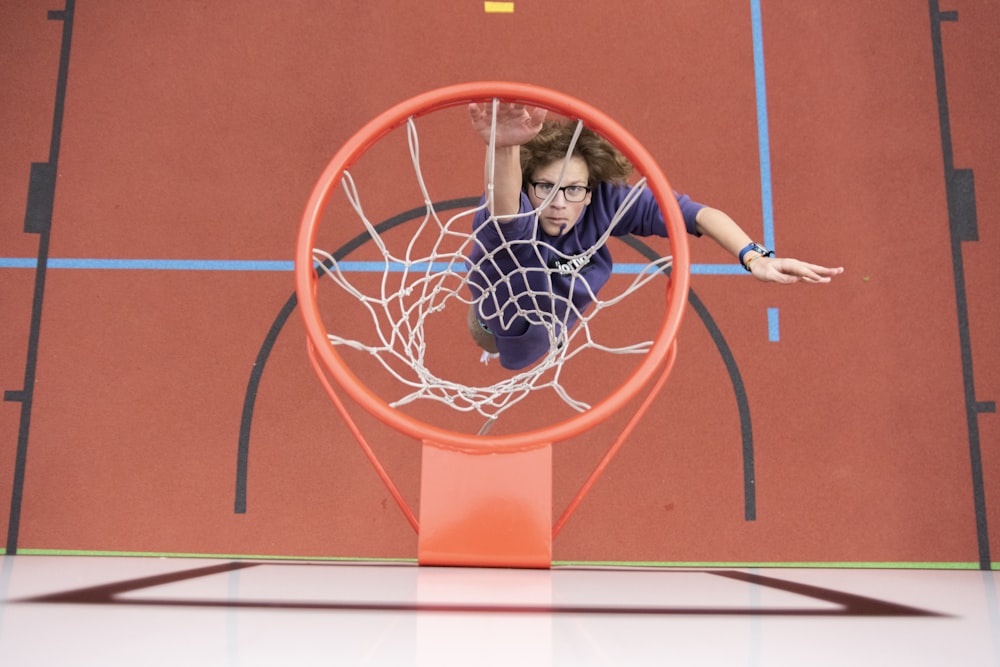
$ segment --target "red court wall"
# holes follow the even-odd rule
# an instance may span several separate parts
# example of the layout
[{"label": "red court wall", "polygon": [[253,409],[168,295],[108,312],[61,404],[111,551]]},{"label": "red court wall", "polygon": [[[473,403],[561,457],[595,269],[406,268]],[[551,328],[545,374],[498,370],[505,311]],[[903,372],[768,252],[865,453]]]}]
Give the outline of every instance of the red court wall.
[{"label": "red court wall", "polygon": [[[996,330],[998,173],[997,88],[987,65],[997,62],[999,11],[989,2],[763,3],[756,22],[751,0],[636,2],[623,6],[515,1],[513,13],[485,12],[483,3],[317,2],[167,3],[84,0],[66,5],[35,1],[4,4],[0,58],[5,153],[0,163],[0,384],[0,526],[8,553],[67,550],[365,558],[413,558],[417,539],[323,394],[308,366],[299,315],[292,312],[269,350],[248,420],[247,397],[263,345],[294,290],[291,271],[60,268],[59,260],[206,260],[291,261],[301,210],[319,173],[335,150],[367,119],[408,96],[461,81],[508,78],[551,87],[586,100],[621,121],[658,158],[674,187],[730,213],[757,239],[765,233],[757,90],[765,88],[775,244],[779,253],[847,268],[830,286],[759,285],[744,275],[694,275],[692,304],[680,333],[678,364],[654,408],[554,544],[557,561],[941,563],[988,567],[999,551]],[[611,425],[555,450],[554,502],[559,513],[609,443]],[[419,505],[419,447],[357,413],[408,501]],[[50,228],[32,228],[40,186],[29,185],[33,164],[54,166]],[[705,240],[692,240],[694,262],[711,266],[732,261]],[[731,353],[746,395],[747,422],[712,327]],[[475,169],[464,169],[449,197],[477,197]],[[765,80],[755,79],[753,25],[761,29]],[[455,354],[479,356],[456,325]],[[744,472],[746,427],[754,445],[752,477]],[[768,308],[780,313],[780,338],[769,339]],[[39,256],[50,264],[39,284]]]}]

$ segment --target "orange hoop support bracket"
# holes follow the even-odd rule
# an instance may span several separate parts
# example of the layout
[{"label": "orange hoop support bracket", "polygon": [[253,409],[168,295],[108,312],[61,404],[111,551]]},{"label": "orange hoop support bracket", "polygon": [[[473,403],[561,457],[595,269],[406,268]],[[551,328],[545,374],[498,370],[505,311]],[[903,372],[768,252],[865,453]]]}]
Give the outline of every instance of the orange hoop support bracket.
[{"label": "orange hoop support bracket", "polygon": [[[610,462],[667,378],[676,352],[675,341],[686,305],[690,275],[690,261],[684,223],[670,184],[649,152],[626,130],[606,114],[579,99],[545,88],[522,83],[483,81],[438,88],[398,104],[372,119],[340,148],[320,176],[303,213],[295,254],[296,293],[306,330],[311,360],[328,394],[411,524],[418,532],[418,562],[427,565],[550,567],[553,539]],[[496,436],[463,434],[421,421],[390,406],[352,372],[329,341],[315,298],[318,278],[313,255],[320,220],[334,189],[348,168],[375,143],[409,119],[463,103],[488,101],[494,99],[538,106],[581,121],[611,141],[645,177],[665,216],[672,256],[672,271],[666,289],[667,307],[660,329],[648,352],[622,385],[598,404],[572,418],[531,431]],[[612,417],[660,373],[641,406],[553,528],[552,523],[552,444],[573,438]],[[327,374],[356,402],[382,422],[423,444],[419,522],[394,486],[328,380]]]}]

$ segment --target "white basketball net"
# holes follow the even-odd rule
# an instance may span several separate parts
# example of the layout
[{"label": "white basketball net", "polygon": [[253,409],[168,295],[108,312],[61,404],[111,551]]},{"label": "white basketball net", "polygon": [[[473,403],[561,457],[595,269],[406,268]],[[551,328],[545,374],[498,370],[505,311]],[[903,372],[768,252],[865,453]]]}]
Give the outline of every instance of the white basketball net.
[{"label": "white basketball net", "polygon": [[[369,353],[401,385],[401,396],[386,403],[395,408],[420,400],[439,401],[460,412],[475,412],[492,421],[509,408],[538,390],[552,390],[573,410],[584,411],[591,406],[571,395],[561,382],[564,364],[588,348],[615,354],[643,354],[650,348],[652,340],[621,346],[608,346],[596,339],[590,323],[671,266],[671,257],[660,258],[636,272],[631,284],[612,296],[603,299],[592,293],[592,306],[581,312],[567,299],[562,299],[566,316],[575,315],[579,322],[568,331],[555,313],[558,296],[548,292],[549,312],[524,309],[524,303],[539,304],[536,298],[513,293],[502,303],[496,290],[488,289],[474,302],[465,284],[467,276],[515,245],[527,244],[537,253],[544,242],[537,240],[510,241],[487,252],[477,265],[471,260],[471,250],[477,242],[471,231],[471,220],[485,205],[462,210],[443,219],[434,206],[421,172],[418,133],[412,116],[406,123],[412,168],[424,200],[425,214],[403,248],[395,251],[366,215],[356,183],[348,171],[343,174],[342,185],[350,205],[385,261],[377,290],[359,288],[358,274],[325,250],[313,249],[316,266],[339,288],[362,304],[374,332],[364,341],[351,336],[357,332],[327,333],[330,343]],[[469,305],[474,304],[483,320],[485,312],[502,312],[513,303],[516,316],[545,327],[549,334],[549,350],[536,364],[488,386],[474,386],[439,377],[426,366],[425,324],[429,316],[450,307],[462,310],[462,339],[468,337],[464,324]],[[644,178],[639,181],[614,216],[609,229],[592,248],[578,256],[559,255],[564,262],[582,261],[609,239],[612,231],[646,185]],[[515,268],[526,280],[528,272],[555,272],[540,261],[537,266]],[[492,159],[487,162],[487,197],[492,196]],[[506,218],[490,216],[486,224],[501,225]],[[487,155],[492,156],[496,130],[494,126]],[[534,213],[537,226],[539,210],[549,203],[546,199]],[[474,356],[476,349],[470,340],[467,351]],[[431,246],[429,252],[416,249]],[[567,161],[574,147],[570,144]],[[455,354],[466,354],[460,347]]]}]

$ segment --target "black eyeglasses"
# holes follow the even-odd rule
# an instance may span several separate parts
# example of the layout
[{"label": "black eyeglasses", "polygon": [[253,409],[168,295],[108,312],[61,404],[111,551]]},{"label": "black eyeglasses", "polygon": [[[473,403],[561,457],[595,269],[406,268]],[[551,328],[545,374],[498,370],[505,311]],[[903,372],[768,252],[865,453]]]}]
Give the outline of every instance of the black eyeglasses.
[{"label": "black eyeglasses", "polygon": [[[562,192],[566,201],[572,203],[579,203],[585,200],[587,195],[592,189],[589,187],[578,185],[569,185],[558,188],[557,190]],[[531,185],[536,196],[541,199],[545,199],[556,189],[553,183],[545,182],[532,182]]]}]

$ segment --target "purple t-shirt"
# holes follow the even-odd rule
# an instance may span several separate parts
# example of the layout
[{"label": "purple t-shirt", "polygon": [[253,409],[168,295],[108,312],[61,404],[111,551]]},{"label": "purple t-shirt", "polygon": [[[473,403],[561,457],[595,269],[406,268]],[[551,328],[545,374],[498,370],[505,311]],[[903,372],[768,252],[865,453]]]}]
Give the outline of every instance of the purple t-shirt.
[{"label": "purple t-shirt", "polygon": [[[573,326],[612,274],[613,260],[607,246],[599,241],[608,230],[615,214],[631,188],[602,183],[593,190],[591,200],[578,221],[566,234],[557,237],[547,236],[537,224],[528,195],[522,191],[519,216],[501,224],[490,220],[485,208],[477,213],[472,222],[476,243],[470,255],[473,265],[470,269],[468,282],[473,300],[486,294],[480,305],[479,319],[493,334],[503,367],[512,370],[524,368],[541,358],[550,348],[550,335],[558,338],[564,330]],[[667,236],[666,222],[652,192],[643,190],[611,232],[611,236]],[[689,234],[697,235],[695,217],[704,206],[692,201],[688,196],[675,193]]]}]

